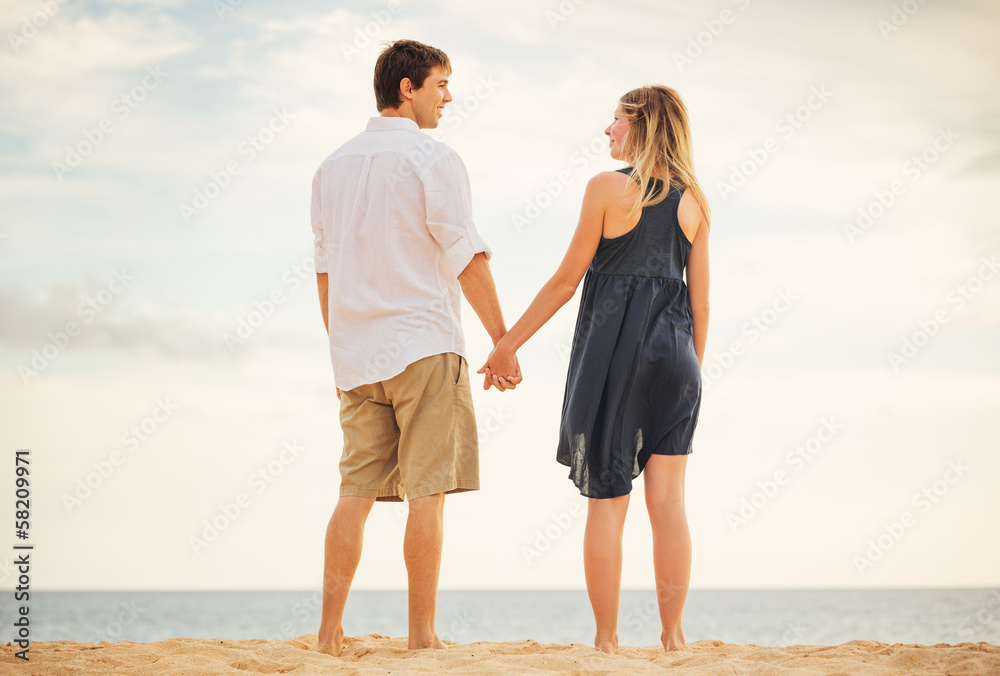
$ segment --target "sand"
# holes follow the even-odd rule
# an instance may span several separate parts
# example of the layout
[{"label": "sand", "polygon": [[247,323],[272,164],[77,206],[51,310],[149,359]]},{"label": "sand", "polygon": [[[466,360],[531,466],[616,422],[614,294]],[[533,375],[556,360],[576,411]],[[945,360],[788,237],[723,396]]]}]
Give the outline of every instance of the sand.
[{"label": "sand", "polygon": [[415,674],[448,672],[462,674],[524,674],[569,673],[574,674],[661,673],[669,668],[671,674],[773,674],[777,675],[840,674],[1000,674],[1000,646],[987,643],[940,644],[929,646],[856,640],[836,646],[800,645],[778,648],[729,644],[713,640],[694,641],[681,651],[667,653],[658,647],[622,647],[616,656],[605,655],[588,645],[543,644],[533,641],[453,644],[448,651],[433,650],[407,651],[405,638],[368,635],[346,638],[343,654],[338,658],[310,651],[316,634],[307,634],[291,640],[275,641],[176,638],[152,643],[118,642],[84,643],[69,641],[32,642],[29,663],[14,657],[15,645],[0,646],[0,674],[60,676],[64,675],[157,674],[204,676],[220,674]]}]

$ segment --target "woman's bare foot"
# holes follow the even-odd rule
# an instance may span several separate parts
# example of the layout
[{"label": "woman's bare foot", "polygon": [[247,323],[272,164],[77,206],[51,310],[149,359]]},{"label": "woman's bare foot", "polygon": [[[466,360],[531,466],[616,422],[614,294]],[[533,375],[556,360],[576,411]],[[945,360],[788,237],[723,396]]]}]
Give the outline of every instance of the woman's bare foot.
[{"label": "woman's bare foot", "polygon": [[676,630],[669,632],[665,630],[661,633],[661,643],[663,644],[665,651],[673,651],[683,649],[686,645],[683,632],[679,627]]},{"label": "woman's bare foot", "polygon": [[595,647],[605,653],[610,654],[616,654],[618,643],[618,638],[616,634],[607,638],[603,638],[599,636],[595,636]]},{"label": "woman's bare foot", "polygon": [[443,643],[436,635],[433,635],[423,640],[412,637],[408,639],[408,647],[410,650],[423,649],[429,649],[448,650],[448,646]]},{"label": "woman's bare foot", "polygon": [[319,652],[334,656],[338,656],[342,653],[344,635],[343,628],[341,627],[335,630],[329,631],[322,629],[317,636],[317,642],[312,648]]}]

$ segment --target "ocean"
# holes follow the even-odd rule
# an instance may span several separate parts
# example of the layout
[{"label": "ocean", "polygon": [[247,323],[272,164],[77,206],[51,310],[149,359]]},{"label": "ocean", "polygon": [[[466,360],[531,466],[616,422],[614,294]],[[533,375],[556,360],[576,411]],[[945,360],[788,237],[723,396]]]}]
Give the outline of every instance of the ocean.
[{"label": "ocean", "polygon": [[[990,589],[885,590],[690,590],[682,623],[687,641],[714,639],[730,643],[778,646],[797,644],[834,645],[856,639],[872,639],[889,643],[935,644],[985,641],[1000,645],[1000,590]],[[31,595],[31,640],[120,641],[150,642],[174,637],[283,640],[318,630],[320,598],[319,591],[117,592],[35,592]],[[585,590],[501,591],[442,590],[438,595],[437,627],[440,638],[457,642],[534,640],[545,643],[591,643],[595,627]],[[352,591],[344,616],[347,635],[376,634],[397,637],[406,635],[406,591]],[[653,590],[624,590],[621,598],[619,632],[621,645],[648,646],[659,645],[659,622]],[[3,592],[4,619],[0,642],[12,641],[13,593]]]}]

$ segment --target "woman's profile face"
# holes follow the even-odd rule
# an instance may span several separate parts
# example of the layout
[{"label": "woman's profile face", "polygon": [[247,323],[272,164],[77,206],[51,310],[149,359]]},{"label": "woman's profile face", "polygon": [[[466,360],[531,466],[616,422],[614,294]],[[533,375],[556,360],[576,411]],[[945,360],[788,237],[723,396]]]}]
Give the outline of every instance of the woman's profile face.
[{"label": "woman's profile face", "polygon": [[610,137],[610,154],[613,159],[620,160],[624,159],[622,153],[624,146],[624,142],[627,135],[630,124],[630,120],[625,117],[620,104],[615,109],[613,122],[605,129],[604,133]]}]

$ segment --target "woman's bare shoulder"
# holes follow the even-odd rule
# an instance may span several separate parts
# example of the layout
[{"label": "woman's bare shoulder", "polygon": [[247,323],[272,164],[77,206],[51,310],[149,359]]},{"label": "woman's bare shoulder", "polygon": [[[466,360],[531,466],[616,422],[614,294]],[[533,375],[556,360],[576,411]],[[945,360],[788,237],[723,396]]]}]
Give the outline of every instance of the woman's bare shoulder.
[{"label": "woman's bare shoulder", "polygon": [[588,182],[586,191],[595,197],[600,198],[605,201],[617,201],[626,190],[627,186],[628,177],[625,173],[617,171],[604,171],[593,176]]},{"label": "woman's bare shoulder", "polygon": [[704,215],[693,191],[685,189],[679,203],[677,215],[680,224],[685,233],[695,233],[705,221]]},{"label": "woman's bare shoulder", "polygon": [[619,187],[625,184],[629,177],[624,172],[611,170],[601,172],[595,175],[590,179],[589,183],[599,187]]}]

